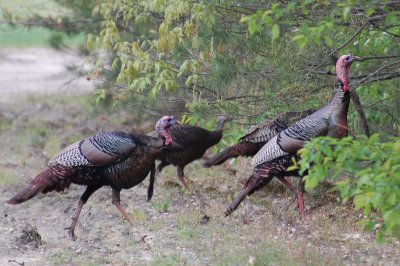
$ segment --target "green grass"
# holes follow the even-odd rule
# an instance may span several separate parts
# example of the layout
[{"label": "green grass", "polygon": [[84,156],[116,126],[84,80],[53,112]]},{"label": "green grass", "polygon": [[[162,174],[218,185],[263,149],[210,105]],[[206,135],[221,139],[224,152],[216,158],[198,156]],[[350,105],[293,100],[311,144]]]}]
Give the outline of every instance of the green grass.
[{"label": "green grass", "polygon": [[133,218],[136,224],[137,223],[141,223],[146,221],[147,219],[146,215],[144,211],[138,208],[131,206],[129,210],[129,212]]},{"label": "green grass", "polygon": [[4,117],[0,116],[0,135],[3,131],[4,132],[10,129],[12,125],[12,121],[11,120]]},{"label": "green grass", "polygon": [[170,211],[169,210],[170,204],[170,200],[166,199],[159,201],[155,201],[151,204],[153,208],[160,212],[161,213]]},{"label": "green grass", "polygon": [[15,176],[15,172],[11,169],[0,165],[0,186],[3,186],[15,184],[19,184],[22,182],[17,178]]},{"label": "green grass", "polygon": [[167,256],[161,255],[156,257],[154,261],[151,265],[156,266],[167,266],[182,265],[186,265],[188,262],[178,254],[177,253],[173,253],[173,254]]},{"label": "green grass", "polygon": [[62,141],[59,135],[51,135],[51,134],[46,137],[46,141],[43,148],[43,154],[44,154],[49,157],[51,157],[58,153],[60,150],[62,146]]},{"label": "green grass", "polygon": [[73,256],[70,252],[66,251],[59,251],[51,257],[50,261],[51,265],[64,265],[72,261],[73,257]]},{"label": "green grass", "polygon": [[30,1],[22,0],[0,0],[0,8],[5,8],[11,11],[17,15],[31,14],[34,13],[42,15],[53,15],[57,14],[56,11],[64,11],[62,7],[55,2],[51,0],[28,0]]},{"label": "green grass", "polygon": [[[25,48],[28,47],[49,47],[51,38],[55,39],[62,37],[63,44],[69,47],[75,47],[84,44],[86,39],[85,34],[80,34],[72,36],[69,36],[64,33],[42,27],[35,27],[29,28],[18,25],[14,27],[6,24],[0,23],[0,48],[9,47]],[[68,11],[61,7],[55,2],[50,0],[33,0],[29,1],[19,0],[2,0],[0,3],[0,21],[3,21],[3,14],[1,9],[4,9],[12,13],[17,19],[22,19],[37,14],[43,16],[50,16],[55,17],[66,14]]]},{"label": "green grass", "polygon": [[72,47],[77,47],[85,42],[85,34],[80,34],[73,36],[67,36],[66,34],[45,28],[41,27],[37,27],[28,29],[20,26],[13,27],[6,25],[2,25],[0,28],[0,48],[9,47],[25,48],[28,47],[51,47],[49,39],[56,34],[61,34],[63,37],[63,42],[65,46]]},{"label": "green grass", "polygon": [[196,240],[201,236],[200,231],[198,224],[189,224],[187,225],[179,225],[176,230],[176,235],[179,239],[183,241],[192,242]]}]

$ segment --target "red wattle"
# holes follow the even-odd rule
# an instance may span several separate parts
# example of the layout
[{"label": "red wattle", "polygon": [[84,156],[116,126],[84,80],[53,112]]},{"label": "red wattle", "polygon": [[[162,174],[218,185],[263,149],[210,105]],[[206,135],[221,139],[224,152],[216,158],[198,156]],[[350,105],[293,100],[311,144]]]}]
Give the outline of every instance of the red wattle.
[{"label": "red wattle", "polygon": [[167,130],[166,130],[162,132],[161,135],[162,136],[164,137],[165,141],[165,145],[169,145],[172,144],[173,140],[171,136],[168,132]]},{"label": "red wattle", "polygon": [[345,83],[343,86],[343,91],[346,92],[350,91],[350,87],[348,83]]}]

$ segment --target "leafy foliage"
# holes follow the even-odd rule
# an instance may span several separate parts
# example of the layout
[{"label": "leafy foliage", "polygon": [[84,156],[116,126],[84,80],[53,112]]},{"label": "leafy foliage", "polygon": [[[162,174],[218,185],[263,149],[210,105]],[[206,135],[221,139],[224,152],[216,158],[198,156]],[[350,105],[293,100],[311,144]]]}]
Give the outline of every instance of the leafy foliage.
[{"label": "leafy foliage", "polygon": [[[306,188],[314,188],[323,180],[328,178],[336,181],[336,188],[341,194],[342,199],[346,201],[350,199],[354,199],[354,204],[357,209],[363,209],[364,213],[370,220],[366,227],[371,228],[382,219],[383,221],[383,226],[381,231],[378,235],[379,239],[383,237],[383,233],[392,233],[399,237],[400,223],[400,139],[393,139],[387,142],[382,142],[380,136],[376,134],[369,138],[363,137],[356,140],[349,137],[340,140],[327,137],[322,137],[314,139],[305,146],[300,152],[302,158],[300,162],[300,173],[308,173],[305,177]],[[371,211],[376,210],[378,215]]]},{"label": "leafy foliage", "polygon": [[[367,109],[360,105],[356,106],[358,116],[353,115],[355,129],[359,129],[357,118],[360,118],[364,133],[368,135],[368,124],[375,128],[382,125],[382,121],[389,121],[387,115],[393,118],[398,116],[398,103],[392,99],[400,96],[397,91],[399,85],[398,78],[400,74],[398,70],[400,63],[398,59],[400,55],[399,45],[400,31],[400,4],[392,1],[366,1],[362,0],[336,1],[322,0],[324,1],[273,1],[259,9],[251,15],[243,17],[242,21],[247,23],[249,31],[253,34],[269,34],[275,38],[289,39],[296,43],[300,49],[311,49],[303,60],[312,62],[305,70],[307,79],[313,76],[330,75],[333,71],[333,67],[326,72],[326,65],[331,61],[336,60],[338,54],[350,51],[362,57],[362,63],[358,66],[363,74],[353,78],[353,87],[359,87],[358,93],[362,94],[361,102]],[[385,128],[395,134],[398,123],[396,118],[391,120],[392,130],[387,123]],[[380,98],[377,94],[362,93],[376,87],[379,87]],[[387,101],[389,106],[396,107],[389,111],[381,105],[375,105]],[[371,115],[366,115],[367,119],[362,118],[362,112],[369,112],[370,105],[374,107]],[[390,80],[378,86],[370,83],[381,82],[385,80]],[[316,54],[311,50],[320,51]],[[383,93],[387,97],[382,97]]]},{"label": "leafy foliage", "polygon": [[[119,71],[117,83],[125,88],[114,93],[118,99],[125,99],[120,96],[126,92],[144,94],[151,98],[157,97],[158,101],[163,103],[166,110],[178,98],[185,103],[183,112],[196,116],[207,117],[228,112],[239,120],[242,117],[255,120],[262,114],[271,118],[279,108],[290,105],[296,99],[275,95],[281,89],[275,85],[276,79],[295,85],[296,81],[287,74],[285,78],[276,75],[274,69],[287,72],[288,66],[284,66],[277,61],[269,62],[270,56],[276,55],[283,60],[293,45],[290,41],[272,45],[269,40],[272,36],[249,35],[245,25],[239,21],[242,16],[249,13],[244,7],[235,7],[234,1],[135,1],[131,3],[116,0],[100,5],[96,11],[105,19],[104,28],[98,36],[92,35],[88,37],[88,47],[109,49],[117,54],[113,64]],[[296,69],[296,58],[302,54],[291,55],[291,68]],[[279,34],[279,28],[275,28],[273,39]],[[260,109],[267,100],[270,107]],[[276,97],[283,101],[270,101]]]},{"label": "leafy foliage", "polygon": [[[334,65],[338,55],[350,51],[364,58],[352,68],[354,87],[358,86],[360,94],[374,87],[374,83],[386,80],[384,88],[379,88],[380,93],[371,96],[365,93],[353,116],[353,130],[366,130],[364,126],[369,124],[373,130],[381,126],[384,121],[391,134],[396,133],[399,112],[395,90],[399,84],[396,78],[400,75],[396,67],[400,64],[396,59],[400,55],[398,43],[400,27],[396,23],[399,15],[398,6],[389,1],[351,1],[343,2],[321,1],[235,1],[231,0],[217,1],[204,1],[140,0],[132,1],[115,0],[102,3],[93,12],[103,18],[102,30],[99,35],[93,34],[88,36],[88,48],[108,49],[114,53],[112,68],[117,74],[112,92],[116,100],[130,102],[129,94],[142,95],[134,98],[150,113],[159,113],[163,110],[174,110],[177,115],[187,114],[199,118],[208,118],[223,113],[228,113],[240,123],[253,124],[279,112],[316,107],[326,103],[332,93]],[[361,117],[369,110],[364,110],[363,105],[374,106],[373,116]],[[381,101],[397,107],[393,109],[382,108]],[[107,66],[102,64],[98,72],[107,75]],[[150,106],[145,104],[149,99],[158,99]],[[389,123],[388,116],[392,118]]]}]

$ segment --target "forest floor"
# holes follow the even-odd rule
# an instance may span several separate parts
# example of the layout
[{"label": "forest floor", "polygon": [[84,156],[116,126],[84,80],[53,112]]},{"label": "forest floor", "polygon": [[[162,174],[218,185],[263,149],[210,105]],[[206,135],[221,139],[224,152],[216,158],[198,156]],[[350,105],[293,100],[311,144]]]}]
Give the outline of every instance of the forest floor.
[{"label": "forest floor", "polygon": [[[179,185],[174,168],[168,166],[157,179],[154,197],[150,202],[145,201],[148,181],[121,193],[121,199],[133,221],[133,225],[125,222],[116,208],[111,203],[111,188],[104,187],[96,192],[84,207],[76,228],[77,241],[71,241],[65,228],[69,226],[79,198],[85,187],[73,185],[63,193],[52,193],[38,196],[20,205],[10,206],[3,203],[45,167],[47,161],[66,145],[101,130],[148,131],[152,129],[141,123],[126,110],[110,108],[95,104],[94,96],[87,93],[87,89],[80,93],[62,90],[59,94],[59,89],[66,81],[62,71],[50,76],[37,71],[40,67],[35,67],[34,81],[20,82],[37,89],[21,90],[25,86],[14,83],[20,78],[27,77],[23,65],[27,63],[21,53],[13,55],[9,52],[0,54],[0,68],[14,56],[20,58],[11,64],[18,72],[7,67],[7,80],[0,76],[2,97],[0,103],[0,265],[134,265],[396,265],[400,265],[400,242],[395,240],[380,245],[375,241],[375,232],[365,231],[360,223],[364,218],[361,212],[355,211],[350,203],[344,204],[339,202],[337,194],[330,191],[327,184],[307,193],[305,197],[307,218],[305,222],[299,221],[295,204],[291,204],[293,197],[289,191],[277,182],[273,182],[262,190],[247,198],[229,218],[223,217],[224,211],[250,172],[249,159],[241,158],[233,164],[207,169],[201,168],[201,160],[187,166],[186,175],[191,181],[191,191],[185,191]],[[45,57],[57,60],[55,53]],[[46,88],[46,94],[40,94],[40,88]],[[54,78],[61,79],[54,83]]]}]

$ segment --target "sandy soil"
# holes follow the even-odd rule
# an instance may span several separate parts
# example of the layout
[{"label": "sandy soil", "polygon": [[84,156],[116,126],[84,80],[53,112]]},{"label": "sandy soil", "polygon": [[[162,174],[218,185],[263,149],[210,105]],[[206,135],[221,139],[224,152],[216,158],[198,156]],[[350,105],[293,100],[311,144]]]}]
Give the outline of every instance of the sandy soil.
[{"label": "sandy soil", "polygon": [[[351,205],[338,203],[338,195],[328,191],[328,187],[322,186],[306,195],[307,219],[304,223],[298,220],[298,211],[289,203],[293,200],[290,192],[275,182],[246,200],[230,218],[224,218],[222,214],[250,170],[249,159],[239,159],[228,171],[226,166],[209,169],[202,169],[199,161],[187,167],[186,174],[191,180],[192,192],[187,192],[180,189],[173,167],[167,167],[156,181],[155,194],[151,202],[146,201],[147,180],[141,185],[121,192],[121,199],[134,223],[126,223],[111,202],[111,190],[105,187],[96,192],[84,207],[76,229],[77,241],[70,241],[66,230],[84,187],[73,185],[63,193],[52,193],[38,196],[19,206],[0,205],[0,265],[96,265],[400,265],[400,245],[397,239],[384,244],[375,243],[375,232],[365,232],[359,222],[364,219],[362,213],[354,210]],[[93,99],[60,89],[71,77],[62,63],[79,64],[81,58],[41,49],[20,51],[0,51],[1,88],[2,92],[0,111],[0,202],[4,202],[45,167],[46,161],[66,145],[101,130],[138,130],[141,123],[124,110],[114,110],[93,104]],[[91,89],[84,81],[73,86],[84,94]],[[24,97],[33,90],[36,96]],[[46,97],[37,94],[38,91],[46,93]]]},{"label": "sandy soil", "polygon": [[16,101],[27,94],[51,95],[58,94],[74,94],[78,92],[88,92],[94,89],[93,82],[88,82],[85,77],[78,77],[67,69],[74,69],[87,70],[91,67],[84,61],[86,59],[72,53],[62,52],[47,48],[30,48],[26,49],[2,48],[0,52],[0,94],[1,92],[0,102]]}]

